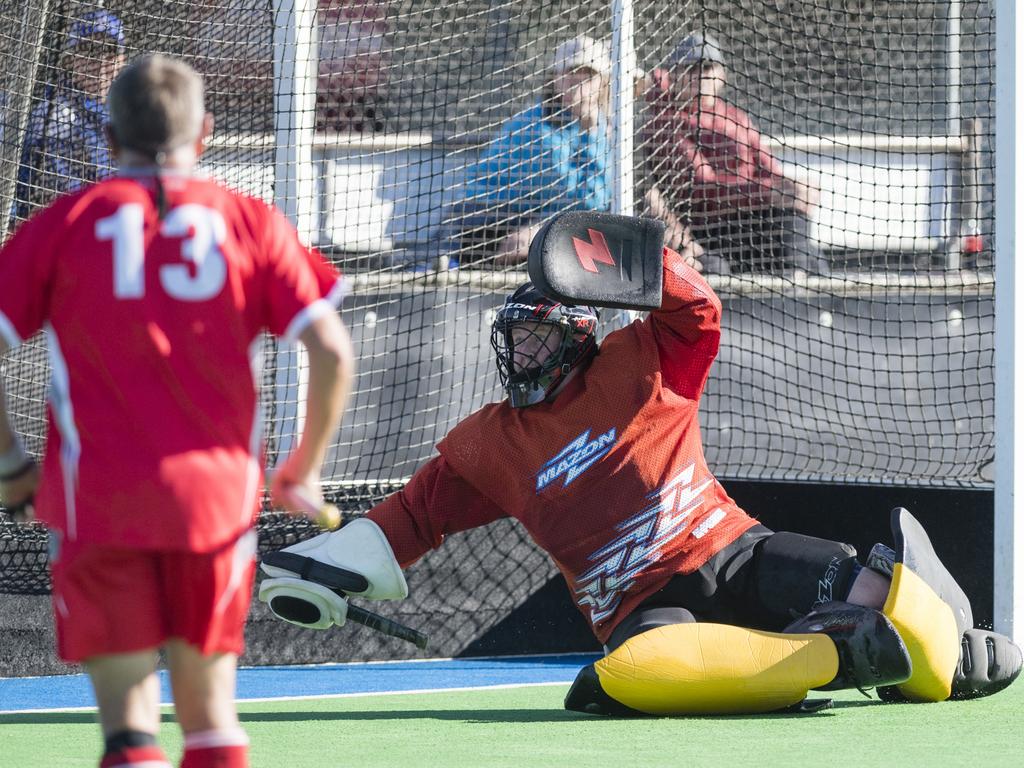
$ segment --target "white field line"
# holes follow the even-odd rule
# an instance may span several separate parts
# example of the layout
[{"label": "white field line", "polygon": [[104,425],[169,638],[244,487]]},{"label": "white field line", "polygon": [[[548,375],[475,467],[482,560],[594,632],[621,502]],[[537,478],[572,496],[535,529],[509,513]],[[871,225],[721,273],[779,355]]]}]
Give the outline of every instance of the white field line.
[{"label": "white field line", "polygon": [[[441,688],[415,689],[391,691],[371,691],[351,693],[322,694],[295,696],[287,696],[235,699],[236,704],[241,704],[286,701],[296,701],[402,695],[474,691],[551,686],[560,686],[571,684],[571,680],[513,684],[502,684]],[[93,707],[78,707],[31,709],[0,710],[0,715],[48,713],[95,712],[98,708]],[[171,709],[174,705],[162,703],[161,708]]]}]

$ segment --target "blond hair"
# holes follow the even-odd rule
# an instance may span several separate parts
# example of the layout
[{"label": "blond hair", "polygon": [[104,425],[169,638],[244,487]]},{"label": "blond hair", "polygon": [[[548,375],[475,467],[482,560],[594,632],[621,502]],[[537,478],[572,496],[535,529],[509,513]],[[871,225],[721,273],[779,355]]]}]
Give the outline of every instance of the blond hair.
[{"label": "blond hair", "polygon": [[138,58],[129,64],[117,75],[107,95],[107,102],[113,134],[124,148],[140,152],[160,162],[162,156],[197,139],[201,133],[204,115],[204,89],[202,79],[195,70],[183,61],[160,54],[151,54]]}]

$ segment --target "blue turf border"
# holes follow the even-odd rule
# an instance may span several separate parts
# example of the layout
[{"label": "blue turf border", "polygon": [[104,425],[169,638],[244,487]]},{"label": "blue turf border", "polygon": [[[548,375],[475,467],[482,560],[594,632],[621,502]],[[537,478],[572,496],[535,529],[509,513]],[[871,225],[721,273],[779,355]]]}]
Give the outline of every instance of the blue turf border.
[{"label": "blue turf border", "polygon": [[[559,655],[429,660],[422,661],[357,663],[243,668],[238,671],[238,701],[265,699],[381,694],[411,691],[554,683],[570,683],[580,668],[597,659],[596,655]],[[0,714],[22,711],[95,707],[95,703],[87,675],[73,675],[27,678],[0,678]],[[161,671],[161,701],[170,704],[170,692],[166,672]]]}]

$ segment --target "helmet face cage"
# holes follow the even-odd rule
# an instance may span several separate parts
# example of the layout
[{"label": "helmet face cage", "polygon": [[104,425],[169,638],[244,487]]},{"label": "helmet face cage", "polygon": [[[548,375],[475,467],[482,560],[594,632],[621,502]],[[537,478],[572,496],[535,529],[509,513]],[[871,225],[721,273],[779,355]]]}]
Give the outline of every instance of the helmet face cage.
[{"label": "helmet face cage", "polygon": [[[525,407],[543,402],[575,367],[586,360],[596,348],[597,313],[593,308],[564,305],[545,298],[528,283],[511,295],[497,314],[492,327],[491,344],[495,353],[499,377],[513,407]],[[524,358],[523,346],[530,349],[529,356]]]}]

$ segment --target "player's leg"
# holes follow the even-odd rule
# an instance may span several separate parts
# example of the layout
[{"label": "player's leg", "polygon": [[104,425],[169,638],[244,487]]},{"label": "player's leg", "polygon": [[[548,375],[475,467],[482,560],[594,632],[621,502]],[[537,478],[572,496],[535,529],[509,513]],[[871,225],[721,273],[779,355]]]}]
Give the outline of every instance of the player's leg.
[{"label": "player's leg", "polygon": [[824,637],[780,638],[731,626],[697,621],[689,611],[676,607],[661,606],[635,611],[615,638],[615,647],[603,658],[580,671],[564,702],[566,709],[594,714],[702,714],[774,711],[802,702],[811,686],[832,680],[838,668],[838,657],[832,644]]},{"label": "player's leg", "polygon": [[239,725],[234,702],[237,658],[243,651],[243,629],[250,602],[255,565],[255,531],[249,531],[237,540],[212,553],[168,553],[161,559],[161,573],[166,602],[165,614],[170,638],[165,644],[177,716],[184,735],[185,747],[181,768],[246,768],[248,764],[248,738]]},{"label": "player's leg", "polygon": [[[798,705],[812,688],[867,687],[906,679],[910,673],[908,653],[894,627],[877,610],[836,604],[818,614],[813,628],[795,628],[786,633],[757,630],[715,622],[734,622],[742,617],[743,602],[728,590],[744,592],[757,582],[751,576],[766,562],[772,566],[778,543],[765,548],[775,536],[759,525],[725,548],[695,573],[679,576],[616,627],[609,640],[608,655],[581,672],[566,701],[567,709],[612,714],[634,711],[665,714],[766,712]],[[772,610],[756,601],[760,616],[787,609],[781,606],[813,602],[806,588],[794,596],[769,593]],[[827,563],[850,556],[850,549],[832,542],[821,542],[817,556],[807,556],[798,545],[795,551],[810,561]],[[675,606],[689,605],[710,621],[698,622],[690,611]],[[782,589],[803,585],[795,578]],[[833,562],[833,579],[841,572]]]},{"label": "player's leg", "polygon": [[105,748],[100,768],[125,765],[170,766],[163,753],[156,743],[156,735],[160,726],[159,683],[156,673],[157,657],[155,648],[140,652],[99,656],[86,660],[84,665],[92,683],[98,707]]},{"label": "player's leg", "polygon": [[896,550],[877,543],[861,567],[851,546],[786,532],[778,533],[760,543],[752,560],[730,583],[731,590],[749,603],[770,629],[794,615],[809,614],[795,626],[802,632],[815,625],[817,608],[830,601],[843,601],[880,610],[898,630],[913,659],[913,676],[895,691],[879,691],[883,698],[936,702],[948,698],[972,698],[997,692],[1011,683],[1021,671],[1021,651],[1006,637],[990,631],[970,630],[973,622],[969,601],[935,553],[924,530],[905,509],[892,511],[892,526]]},{"label": "player's leg", "polygon": [[128,765],[142,763],[170,766],[155,740],[159,725],[159,692],[156,677],[156,650],[163,641],[157,568],[152,554],[118,548],[64,543],[58,533],[51,533],[50,562],[58,655],[63,661],[83,663],[91,678],[98,703],[105,747],[101,766]]},{"label": "player's leg", "polygon": [[247,765],[248,737],[239,725],[234,698],[235,691],[237,656],[232,653],[203,654],[196,648],[181,640],[170,640],[165,647],[175,705],[177,720],[183,732],[185,750],[181,768],[243,768]]}]

